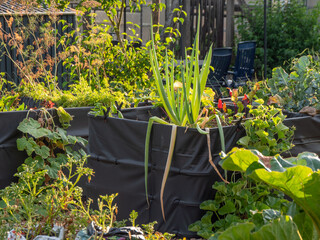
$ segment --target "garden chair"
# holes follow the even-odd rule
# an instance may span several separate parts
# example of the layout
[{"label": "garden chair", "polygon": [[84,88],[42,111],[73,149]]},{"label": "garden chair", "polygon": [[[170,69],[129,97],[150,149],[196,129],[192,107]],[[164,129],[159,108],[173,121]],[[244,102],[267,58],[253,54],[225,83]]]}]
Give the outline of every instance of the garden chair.
[{"label": "garden chair", "polygon": [[232,48],[214,48],[212,56],[211,65],[214,69],[214,71],[210,70],[209,76],[208,77],[207,86],[213,88],[218,91],[220,87],[225,86],[226,86],[226,75],[227,75],[231,60],[232,56]]},{"label": "garden chair", "polygon": [[233,71],[228,71],[228,74],[232,74],[233,76],[233,81],[231,85],[233,87],[242,86],[246,84],[246,81],[251,79],[253,75],[254,71],[254,60],[255,56],[256,42],[254,41],[243,41],[245,42],[240,42],[238,43],[237,54]]}]

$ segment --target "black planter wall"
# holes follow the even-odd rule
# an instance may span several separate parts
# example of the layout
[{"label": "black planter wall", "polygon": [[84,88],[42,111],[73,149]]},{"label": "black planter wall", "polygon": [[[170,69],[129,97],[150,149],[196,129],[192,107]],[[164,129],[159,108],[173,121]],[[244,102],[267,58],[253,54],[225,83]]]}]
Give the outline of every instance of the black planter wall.
[{"label": "black planter wall", "polygon": [[285,119],[284,124],[287,126],[295,126],[296,130],[294,134],[294,138],[293,143],[296,146],[288,153],[283,155],[287,157],[292,156],[296,156],[300,153],[305,151],[312,152],[316,153],[316,154],[320,155],[320,114],[313,117],[299,114],[298,117],[292,117],[291,119],[289,114],[289,118]]},{"label": "black planter wall", "polygon": [[[139,214],[138,223],[158,222],[157,229],[162,232],[169,232],[186,237],[196,237],[195,233],[188,231],[188,225],[200,219],[203,213],[199,208],[200,203],[205,200],[213,198],[214,193],[211,187],[215,181],[222,181],[209,163],[207,140],[206,135],[202,135],[195,129],[178,128],[177,137],[172,163],[164,194],[164,200],[166,223],[162,218],[160,202],[160,195],[161,183],[168,153],[171,131],[171,126],[159,124],[154,124],[150,144],[150,157],[148,171],[148,191],[150,202],[148,207],[145,194],[144,167],[144,153],[145,139],[148,122],[125,119],[94,117],[89,114],[89,144],[88,149],[90,156],[88,164],[95,172],[95,176],[86,188],[86,194],[91,198],[95,199],[100,195],[115,193],[120,193],[116,200],[119,208],[117,218],[119,220],[128,218],[131,211],[136,210]],[[227,150],[231,150],[239,138],[243,136],[244,131],[234,126],[224,128]],[[211,129],[210,136],[213,159],[216,165],[219,160],[219,154],[221,147],[218,129]],[[146,117],[141,110],[140,118]]]},{"label": "black planter wall", "polygon": [[[28,111],[14,111],[12,112],[0,112],[0,179],[0,189],[1,189],[9,185],[14,179],[13,175],[17,172],[17,168],[22,164],[27,157],[26,153],[22,151],[18,151],[16,143],[17,138],[21,137],[21,132],[17,128],[19,124],[27,115]],[[89,107],[84,107],[82,108],[66,108],[65,110],[73,116],[73,120],[71,122],[71,127],[67,130],[68,134],[81,137],[88,138],[88,124],[87,115],[91,108]],[[37,117],[37,112],[30,112],[28,116],[35,118]],[[51,111],[53,116],[57,116],[55,111]]]}]

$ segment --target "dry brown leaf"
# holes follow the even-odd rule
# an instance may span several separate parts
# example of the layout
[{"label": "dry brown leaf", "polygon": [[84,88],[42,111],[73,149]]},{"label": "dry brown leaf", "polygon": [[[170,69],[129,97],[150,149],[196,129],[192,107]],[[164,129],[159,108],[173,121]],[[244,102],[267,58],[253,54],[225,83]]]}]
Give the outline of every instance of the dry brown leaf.
[{"label": "dry brown leaf", "polygon": [[300,113],[309,114],[307,115],[313,116],[318,115],[316,114],[320,113],[320,111],[313,107],[307,106],[305,107],[304,107],[298,112]]}]

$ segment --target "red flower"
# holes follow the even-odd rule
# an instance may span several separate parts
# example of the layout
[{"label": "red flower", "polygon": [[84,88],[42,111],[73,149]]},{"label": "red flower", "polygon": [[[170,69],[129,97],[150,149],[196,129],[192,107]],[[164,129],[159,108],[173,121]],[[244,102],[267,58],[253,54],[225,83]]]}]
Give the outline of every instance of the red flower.
[{"label": "red flower", "polygon": [[48,109],[49,108],[53,108],[55,104],[50,100],[49,101],[47,104]]},{"label": "red flower", "polygon": [[245,94],[242,100],[243,105],[246,107],[250,102],[250,101],[247,95]]},{"label": "red flower", "polygon": [[223,108],[223,104],[221,99],[219,99],[218,102],[218,109],[222,109]]}]

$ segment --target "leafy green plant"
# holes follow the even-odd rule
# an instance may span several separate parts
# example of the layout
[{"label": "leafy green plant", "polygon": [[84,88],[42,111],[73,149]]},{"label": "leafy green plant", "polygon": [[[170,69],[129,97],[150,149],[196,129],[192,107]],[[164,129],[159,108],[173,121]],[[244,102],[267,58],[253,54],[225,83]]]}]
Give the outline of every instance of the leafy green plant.
[{"label": "leafy green plant", "polygon": [[259,99],[254,102],[259,105],[255,107],[248,105],[249,113],[252,117],[252,118],[245,121],[243,125],[246,131],[246,136],[242,137],[237,143],[248,149],[257,149],[265,155],[272,156],[289,150],[293,147],[292,140],[294,132],[294,127],[289,128],[282,123],[286,117],[282,112],[281,108],[276,108],[273,106],[268,106],[264,105],[264,101],[261,99]]},{"label": "leafy green plant", "polygon": [[16,92],[7,90],[7,87],[12,87],[15,85],[11,82],[6,80],[1,76],[0,77],[0,112],[14,111],[25,110],[26,108],[25,104],[24,103],[20,104],[20,95],[17,93]]},{"label": "leafy green plant", "polygon": [[[57,179],[62,164],[66,164],[68,160],[68,155],[72,155],[76,158],[81,159],[82,155],[77,154],[72,148],[76,143],[80,143],[83,147],[88,142],[83,138],[72,136],[68,136],[65,130],[56,126],[53,118],[46,110],[42,110],[38,119],[28,118],[24,119],[18,126],[18,129],[25,134],[22,138],[17,139],[17,148],[21,151],[26,151],[29,157],[25,161],[25,165],[32,165],[36,163],[35,168],[37,170],[47,170],[47,182],[50,179]],[[72,118],[62,107],[56,109],[58,113],[61,126],[67,128]]]},{"label": "leafy green plant", "polygon": [[[75,150],[71,148],[76,142],[83,146],[86,144],[86,140],[72,136],[68,136],[63,128],[57,127],[52,117],[47,110],[40,111],[38,120],[28,117],[20,123],[18,129],[24,133],[24,137],[17,139],[17,145],[19,150],[25,150],[29,156],[21,166],[15,175],[18,179],[18,182],[14,183],[0,191],[1,203],[0,201],[1,222],[6,224],[0,225],[0,235],[2,239],[6,238],[7,231],[14,229],[18,232],[24,233],[27,239],[31,239],[40,234],[45,234],[50,235],[53,227],[56,224],[65,227],[67,237],[72,238],[78,229],[86,226],[87,220],[84,213],[76,213],[75,209],[77,205],[82,199],[82,189],[78,187],[78,183],[83,176],[87,176],[89,180],[93,174],[92,170],[84,166],[86,162],[87,156],[83,149]],[[69,126],[69,122],[73,118],[61,108],[57,108],[58,114],[61,126],[65,128]]]},{"label": "leafy green plant", "polygon": [[52,102],[58,107],[76,107],[93,106],[98,103],[110,107],[116,102],[121,103],[125,106],[129,104],[126,99],[124,95],[120,91],[114,92],[108,87],[103,88],[99,89],[92,89],[86,80],[81,79],[77,84],[71,84],[68,90],[60,90],[56,89],[55,91],[49,92],[45,86],[41,84],[37,84],[35,89],[28,84],[23,84],[18,86],[16,90],[21,96],[29,97],[35,100],[41,101]]},{"label": "leafy green plant", "polygon": [[272,78],[268,79],[267,83],[270,88],[271,94],[277,97],[278,101],[276,102],[285,109],[291,111],[297,112],[306,107],[314,107],[320,111],[320,70],[318,62],[311,55],[307,55],[297,58],[293,59],[292,64],[291,72],[288,73],[281,67],[274,68],[272,74]]},{"label": "leafy green plant", "polygon": [[[18,129],[23,132],[24,136],[17,140],[18,149],[26,151],[29,157],[25,161],[19,168],[15,176],[18,177],[18,182],[11,185],[0,191],[0,221],[7,224],[0,225],[0,234],[1,238],[5,238],[8,231],[13,229],[17,232],[23,233],[27,239],[32,239],[37,235],[41,234],[50,235],[54,225],[60,225],[64,227],[67,239],[74,239],[76,233],[81,229],[86,227],[89,222],[94,222],[105,231],[111,227],[123,226],[124,222],[116,222],[117,207],[113,201],[117,194],[101,196],[97,199],[98,203],[98,210],[92,210],[91,207],[92,200],[83,201],[82,190],[78,185],[81,178],[87,176],[89,182],[93,174],[93,170],[85,166],[88,157],[82,148],[88,142],[82,138],[68,135],[64,129],[68,127],[72,117],[61,107],[56,109],[61,127],[58,127],[50,113],[45,109],[39,111],[38,120],[28,117],[19,124]],[[79,144],[76,149],[75,148],[75,143]]]},{"label": "leafy green plant", "polygon": [[[320,196],[317,190],[317,186],[319,185],[320,177],[319,171],[320,167],[320,159],[316,154],[307,152],[299,154],[298,156],[284,159],[278,155],[274,157],[264,157],[261,153],[248,150],[234,148],[222,161],[222,166],[225,170],[246,172],[249,177],[254,179],[259,182],[263,182],[276,189],[281,191],[293,199],[294,202],[301,207],[312,221],[318,235],[320,234],[320,214],[318,206],[319,198]],[[294,216],[294,220],[298,222],[300,227],[306,215],[300,215]],[[306,234],[306,239],[312,239],[313,231],[306,233],[302,229],[300,230]]]},{"label": "leafy green plant", "polygon": [[116,104],[112,104],[111,107],[108,107],[103,104],[99,103],[98,102],[95,106],[89,113],[93,114],[95,116],[105,116],[110,117],[117,116],[119,118],[124,118],[121,112],[117,107]]},{"label": "leafy green plant", "polygon": [[[129,5],[124,5],[124,1],[116,0],[118,1],[97,1],[99,8],[105,11],[108,19],[103,24],[97,25],[93,22],[85,25],[88,30],[82,33],[78,31],[74,32],[68,36],[64,36],[62,41],[66,43],[70,40],[72,44],[66,48],[64,65],[71,70],[71,79],[76,84],[81,78],[87,81],[91,88],[98,89],[110,88],[114,91],[121,91],[129,102],[138,102],[149,98],[154,90],[155,85],[152,73],[148,47],[152,42],[143,43],[141,38],[137,37],[136,30],[139,26],[128,23],[126,25],[132,25],[129,33],[120,34],[119,28],[125,6],[129,8],[133,11],[140,8],[140,4],[145,1],[128,1]],[[164,30],[169,34],[165,41],[161,41],[159,32],[154,35],[157,55],[162,64],[164,58],[163,56],[167,46],[176,41],[176,39],[180,34],[177,28]],[[111,33],[114,31],[117,38],[115,40]],[[172,57],[172,51],[168,49],[168,55]],[[74,36],[76,36],[72,42],[70,38]],[[90,12],[90,7],[84,10]],[[178,11],[183,12],[179,8]]]},{"label": "leafy green plant", "polygon": [[237,225],[231,227],[214,239],[222,240],[227,239],[234,239],[263,240],[273,239],[294,240],[302,240],[301,236],[296,225],[290,216],[281,216],[278,218],[274,219],[256,231],[253,229],[257,226],[253,223],[241,223]]},{"label": "leafy green plant", "polygon": [[25,110],[26,108],[25,104],[24,103],[20,104],[19,101],[19,95],[17,94],[12,95],[0,96],[0,112],[15,111]]},{"label": "leafy green plant", "polygon": [[211,187],[216,190],[216,193],[214,199],[205,201],[200,205],[200,209],[205,210],[206,214],[198,221],[189,226],[189,230],[197,232],[198,235],[206,239],[216,235],[224,231],[231,226],[244,222],[253,221],[257,216],[256,214],[261,213],[265,210],[270,209],[276,210],[283,213],[286,213],[290,205],[288,200],[283,199],[284,195],[278,191],[274,191],[268,186],[264,184],[257,184],[253,181],[244,177],[228,184],[223,182],[217,182]]},{"label": "leafy green plant", "polygon": [[[298,0],[285,1],[275,0],[277,1],[268,2],[267,21],[267,33],[268,47],[267,58],[268,64],[267,68],[268,72],[268,76],[271,76],[271,70],[278,66],[282,66],[283,63],[294,57],[306,49],[319,49],[320,45],[319,36],[320,34],[318,21],[320,14],[320,6],[318,5],[311,9],[307,8],[304,1]],[[263,28],[264,22],[264,1],[255,1],[255,3],[250,9],[246,9],[244,16],[237,18],[236,23],[239,36],[239,41],[256,40],[257,44],[255,64],[256,71],[259,76],[263,76],[264,62],[264,32]],[[285,68],[288,70],[289,66]]]},{"label": "leafy green plant", "polygon": [[[70,69],[71,73],[71,78],[74,83],[78,83],[81,79],[85,80],[92,89],[105,90],[111,88],[115,91],[120,91],[124,93],[132,103],[135,98],[142,98],[149,93],[152,88],[152,81],[149,80],[150,64],[148,58],[147,47],[134,48],[128,40],[122,40],[121,44],[113,45],[113,38],[110,32],[110,28],[104,24],[96,26],[94,25],[85,32],[79,35],[71,46],[67,47],[65,52],[66,56],[64,63],[66,67]],[[142,40],[134,40],[141,43]]]}]

